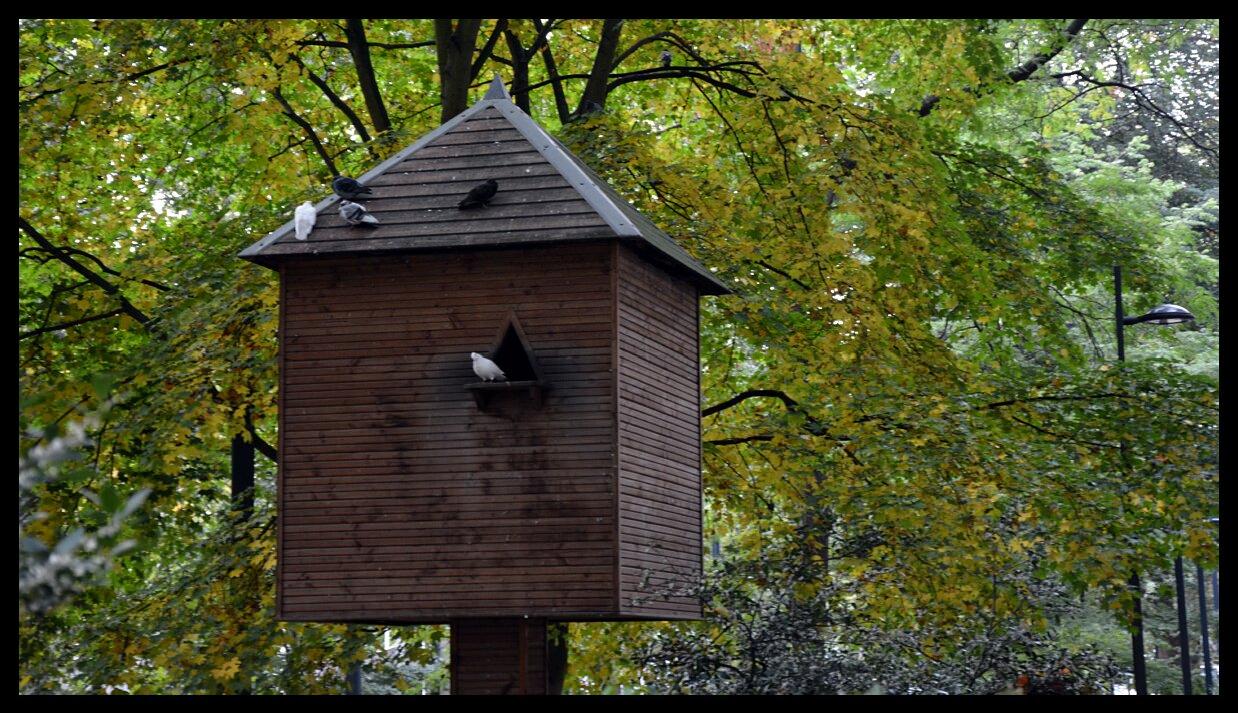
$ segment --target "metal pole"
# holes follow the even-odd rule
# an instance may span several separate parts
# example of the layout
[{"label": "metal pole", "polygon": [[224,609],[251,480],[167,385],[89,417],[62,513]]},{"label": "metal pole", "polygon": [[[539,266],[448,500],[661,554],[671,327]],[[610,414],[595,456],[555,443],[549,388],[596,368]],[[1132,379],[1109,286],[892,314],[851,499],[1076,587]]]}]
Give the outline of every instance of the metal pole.
[{"label": "metal pole", "polygon": [[1180,663],[1182,672],[1183,695],[1192,695],[1191,668],[1189,650],[1189,634],[1187,620],[1184,586],[1184,574],[1182,558],[1178,556],[1175,560],[1175,577],[1179,632]]},{"label": "metal pole", "polygon": [[[1132,664],[1136,695],[1148,695],[1143,635],[1142,598],[1141,584],[1137,573],[1132,573],[1130,583],[1135,596],[1133,630],[1131,637],[1132,649]],[[1125,361],[1124,344],[1124,318],[1122,302],[1121,269],[1119,265],[1113,265],[1114,285],[1115,320],[1117,340],[1117,356],[1120,363]],[[1125,463],[1125,439],[1120,444],[1121,458]]]},{"label": "metal pole", "polygon": [[1135,593],[1134,610],[1134,629],[1131,636],[1132,648],[1134,682],[1137,695],[1148,695],[1146,668],[1144,656],[1143,623],[1141,599],[1141,583],[1137,574],[1131,574],[1130,585]]},{"label": "metal pole", "polygon": [[1115,264],[1113,268],[1114,281],[1115,315],[1117,342],[1117,352],[1119,361],[1124,361],[1125,357],[1124,352],[1124,318],[1122,302],[1121,271],[1121,267]]},{"label": "metal pole", "polygon": [[1206,596],[1206,582],[1202,565],[1197,563],[1196,568],[1201,634],[1201,647],[1203,654],[1205,690],[1205,695],[1212,695],[1213,686],[1212,677],[1211,655],[1209,637]]}]

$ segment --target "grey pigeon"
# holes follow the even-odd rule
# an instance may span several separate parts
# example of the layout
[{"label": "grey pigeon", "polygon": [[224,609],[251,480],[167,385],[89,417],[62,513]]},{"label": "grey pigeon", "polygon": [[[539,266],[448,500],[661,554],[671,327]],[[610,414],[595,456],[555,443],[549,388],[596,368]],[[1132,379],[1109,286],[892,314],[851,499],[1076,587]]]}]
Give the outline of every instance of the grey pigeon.
[{"label": "grey pigeon", "polygon": [[672,53],[668,50],[663,50],[661,54],[661,63],[662,67],[670,67],[673,57]]},{"label": "grey pigeon", "polygon": [[343,199],[340,203],[340,215],[345,221],[354,226],[361,225],[376,225],[380,222],[362,206]]},{"label": "grey pigeon", "polygon": [[367,194],[372,194],[372,190],[349,177],[343,176],[337,176],[333,181],[333,186],[334,192],[342,198],[350,200],[356,200]]},{"label": "grey pigeon", "polygon": [[497,192],[498,184],[496,180],[491,179],[472,188],[468,194],[457,206],[461,209],[465,209],[484,205],[495,196]]}]

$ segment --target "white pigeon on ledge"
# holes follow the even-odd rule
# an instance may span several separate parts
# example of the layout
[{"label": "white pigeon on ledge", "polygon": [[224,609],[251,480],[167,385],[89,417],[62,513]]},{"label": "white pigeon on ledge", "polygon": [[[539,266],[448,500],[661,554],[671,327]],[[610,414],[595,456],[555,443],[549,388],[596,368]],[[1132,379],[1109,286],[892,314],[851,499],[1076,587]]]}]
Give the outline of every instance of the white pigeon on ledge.
[{"label": "white pigeon on ledge", "polygon": [[502,371],[494,362],[478,353],[472,352],[471,354],[473,370],[479,377],[485,381],[506,380],[505,374]]},{"label": "white pigeon on ledge", "polygon": [[296,208],[294,216],[295,236],[297,240],[305,240],[314,226],[316,221],[316,212],[313,206],[309,201],[305,201]]}]

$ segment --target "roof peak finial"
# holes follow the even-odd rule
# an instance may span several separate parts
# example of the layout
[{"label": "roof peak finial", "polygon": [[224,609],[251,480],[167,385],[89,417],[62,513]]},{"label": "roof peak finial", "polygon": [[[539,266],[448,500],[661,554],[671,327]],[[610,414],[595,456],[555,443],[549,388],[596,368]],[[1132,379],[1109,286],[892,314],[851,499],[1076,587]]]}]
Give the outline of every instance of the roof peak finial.
[{"label": "roof peak finial", "polygon": [[499,75],[496,74],[484,98],[485,100],[500,99],[505,99],[510,101],[511,99]]}]

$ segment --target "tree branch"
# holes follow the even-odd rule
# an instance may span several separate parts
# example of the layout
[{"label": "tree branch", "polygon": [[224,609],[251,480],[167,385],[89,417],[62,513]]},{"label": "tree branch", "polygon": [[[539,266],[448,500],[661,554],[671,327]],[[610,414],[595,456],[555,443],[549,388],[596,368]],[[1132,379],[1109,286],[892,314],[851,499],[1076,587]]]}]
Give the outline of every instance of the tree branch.
[{"label": "tree branch", "polygon": [[1133,94],[1136,98],[1136,104],[1141,105],[1150,110],[1156,115],[1167,120],[1177,127],[1185,139],[1198,148],[1210,154],[1215,158],[1219,159],[1219,150],[1205,145],[1194,138],[1185,126],[1168,111],[1162,108],[1147,95],[1141,87],[1118,81],[1109,81],[1099,80],[1080,70],[1051,74],[1055,78],[1064,78],[1070,76],[1074,76],[1096,88],[1109,87],[1125,89]]},{"label": "tree branch", "polygon": [[[749,65],[754,63],[742,61],[733,61],[711,66],[697,67],[658,67],[613,75],[614,79],[607,86],[608,92],[624,84],[638,81],[673,78],[689,78],[698,79],[714,86],[748,98],[753,98],[759,96],[753,91],[747,90],[729,82],[714,77],[710,72],[728,71],[737,73],[745,77],[751,76],[750,72],[737,68],[738,65]],[[789,96],[772,100],[786,101],[793,97]]]},{"label": "tree branch", "polygon": [[[407,49],[429,47],[435,46],[433,40],[414,43],[383,43],[366,41],[366,46],[371,48],[394,49]],[[295,43],[300,46],[318,46],[350,49],[349,42],[324,40],[300,40]]]},{"label": "tree branch", "polygon": [[[1073,41],[1088,20],[1084,19],[1075,19],[1067,26],[1050,49],[1035,56],[1023,64],[1007,72],[1005,76],[1015,83],[1026,80],[1039,69],[1053,59]],[[919,116],[923,117],[931,113],[940,100],[939,96],[931,94],[924,98],[918,111]]]},{"label": "tree branch", "polygon": [[329,86],[324,79],[317,76],[313,71],[309,69],[299,57],[292,55],[292,59],[297,63],[309,78],[348,119],[354,127],[362,141],[368,144],[371,138],[364,124],[357,115]]},{"label": "tree branch", "polygon": [[[108,267],[97,257],[81,249],[69,247],[59,247],[58,250],[71,254],[77,255],[91,260],[104,272],[111,275],[119,277],[124,280],[134,282],[138,282],[157,289],[161,291],[169,291],[171,288],[164,284],[153,281],[140,278],[130,278],[115,270]],[[19,257],[24,256],[27,250],[43,252],[50,252],[41,246],[28,248],[19,251]]]},{"label": "tree branch", "polygon": [[324,161],[332,176],[340,175],[338,169],[311,125],[303,118],[296,113],[277,87],[271,93],[284,108],[283,113],[291,119],[302,128],[313,143],[317,152]]},{"label": "tree branch", "polygon": [[[91,321],[124,312],[150,330],[152,319],[130,304],[118,288],[76,260],[72,256],[53,245],[27,221],[19,215],[18,220],[19,228],[33,239],[49,253],[110,295],[116,298],[121,304],[121,308],[110,314],[93,317],[85,321]],[[247,422],[247,428],[253,437],[256,448],[275,462],[277,455],[276,450],[259,437],[251,422]],[[214,384],[209,384],[210,391],[217,400],[220,395]]]},{"label": "tree branch", "polygon": [[[132,81],[156,72],[168,69],[175,66],[201,59],[204,55],[193,55],[191,56],[169,61],[156,66],[128,74],[118,78],[102,80],[93,80],[80,83],[76,86],[106,84],[118,82]],[[65,91],[67,88],[63,87],[58,89],[48,90],[28,99],[19,101],[19,108],[23,108],[42,99]]]},{"label": "tree branch", "polygon": [[1065,29],[1058,39],[1057,43],[1048,50],[1033,57],[1023,64],[1007,72],[1006,76],[1013,82],[1020,82],[1025,80],[1065,49],[1074,39],[1088,21],[1088,19],[1074,19]]},{"label": "tree branch", "polygon": [[76,260],[68,253],[58,248],[51,243],[23,218],[19,216],[18,221],[19,227],[49,253],[57,259],[118,300],[124,312],[144,325],[152,321],[149,317],[133,306],[118,288]]},{"label": "tree branch", "polygon": [[124,313],[123,309],[119,308],[109,312],[55,325],[43,327],[19,334],[18,341],[41,334],[69,328],[75,326],[116,316]]},{"label": "tree branch", "polygon": [[1071,443],[1079,443],[1088,445],[1099,448],[1119,449],[1121,444],[1109,444],[1082,439],[1077,438],[1070,435],[1057,432],[1042,427],[1032,423],[1017,416],[1011,416],[1011,419],[1031,428],[1036,431],[1050,436],[1056,439]]},{"label": "tree branch", "polygon": [[752,436],[707,440],[703,442],[708,445],[720,446],[733,445],[752,442],[771,441],[774,437],[773,435],[765,434],[752,435]]},{"label": "tree branch", "polygon": [[[558,73],[555,61],[550,47],[548,43],[542,46],[541,53],[542,59],[547,71],[548,81],[552,87],[557,114],[561,123],[567,123],[570,118],[570,111],[563,88],[561,79]],[[540,20],[534,18],[533,22],[536,29],[541,33],[544,29]]]},{"label": "tree branch", "polygon": [[807,291],[811,291],[811,287],[807,284],[791,275],[785,271],[774,266],[765,260],[759,260],[754,263],[789,280],[801,288]]},{"label": "tree branch", "polygon": [[1130,398],[1129,394],[1105,392],[1099,394],[1060,396],[1041,396],[1007,400],[986,404],[980,407],[986,409],[995,409],[1025,403],[1047,401],[1055,402],[1066,401],[1083,401],[1104,398]]},{"label": "tree branch", "polygon": [[617,68],[619,64],[643,45],[660,40],[678,49],[701,65],[707,65],[711,63],[696,52],[687,41],[672,31],[662,31],[644,38],[636,42],[616,58],[613,68]]},{"label": "tree branch", "polygon": [[474,81],[478,76],[484,67],[485,62],[490,58],[498,39],[507,30],[508,24],[508,19],[503,19],[497,20],[494,28],[470,68],[469,77],[470,82]]},{"label": "tree branch", "polygon": [[776,398],[782,401],[788,410],[798,410],[799,403],[780,390],[772,389],[751,389],[740,393],[731,398],[702,410],[701,417],[703,418],[733,407],[746,400],[753,398],[763,397]]}]

